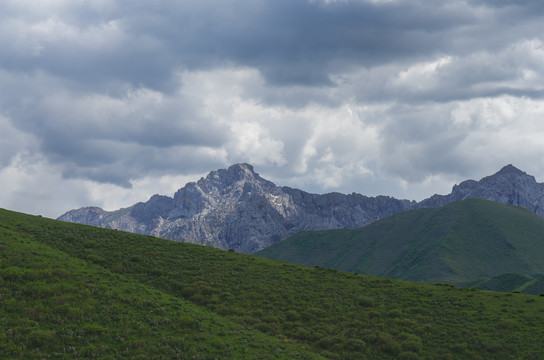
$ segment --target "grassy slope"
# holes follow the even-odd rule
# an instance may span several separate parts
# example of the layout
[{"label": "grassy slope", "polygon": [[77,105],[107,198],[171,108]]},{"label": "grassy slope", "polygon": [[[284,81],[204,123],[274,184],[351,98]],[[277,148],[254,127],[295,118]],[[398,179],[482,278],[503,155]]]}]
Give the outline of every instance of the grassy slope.
[{"label": "grassy slope", "polygon": [[[314,359],[318,356],[277,339],[243,327],[190,302],[138,282],[119,274],[115,274],[89,261],[72,257],[61,251],[43,244],[28,237],[21,223],[15,222],[20,216],[3,212],[0,230],[0,301],[2,305],[0,315],[0,358],[7,359],[60,357],[65,358],[124,358],[214,359],[218,358],[251,359],[273,358],[282,359]],[[6,226],[6,214],[11,221]],[[9,230],[14,224],[17,231]]]},{"label": "grassy slope", "polygon": [[[12,239],[2,236],[2,257],[19,259],[9,266],[2,265],[0,276],[0,292],[3,301],[12,305],[2,307],[0,338],[0,351],[19,351],[29,357],[39,352],[51,355],[56,352],[69,353],[71,345],[81,354],[98,346],[113,358],[125,349],[124,340],[132,354],[153,354],[163,338],[170,339],[169,347],[163,350],[166,357],[178,348],[200,352],[204,358],[257,358],[290,357],[296,351],[301,358],[358,359],[444,359],[453,358],[476,359],[536,359],[544,357],[544,346],[540,340],[544,330],[544,297],[463,290],[450,287],[416,284],[289,264],[210,248],[40,218],[0,210],[0,229]],[[27,285],[25,278],[9,274],[28,271],[34,261],[48,263],[37,267],[58,278],[37,283],[29,293],[18,289]],[[56,293],[44,290],[48,286],[58,286],[67,291],[59,306]],[[74,316],[56,313],[56,306],[74,307]],[[30,309],[40,306],[43,311],[29,312],[20,303],[28,303]],[[94,332],[101,335],[89,338],[84,335]],[[56,270],[63,271],[66,275],[54,275]],[[69,291],[77,292],[72,298]]]},{"label": "grassy slope", "polygon": [[331,230],[300,233],[257,254],[264,257],[312,266],[316,265],[341,270],[413,281],[462,283],[509,273],[530,274],[544,273],[544,219],[523,209],[477,199],[470,199],[447,205],[441,208],[423,209],[404,212],[355,230]]}]

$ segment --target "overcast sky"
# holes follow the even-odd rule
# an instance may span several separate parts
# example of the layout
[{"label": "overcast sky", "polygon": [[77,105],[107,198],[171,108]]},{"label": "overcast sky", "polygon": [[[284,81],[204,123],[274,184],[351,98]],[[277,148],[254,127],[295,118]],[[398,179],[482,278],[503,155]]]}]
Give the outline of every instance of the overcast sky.
[{"label": "overcast sky", "polygon": [[455,183],[492,174],[509,162],[544,182],[544,0],[178,0],[2,0],[0,8],[0,207],[54,218],[71,209],[93,205],[112,210],[146,200],[155,193],[172,196],[177,189],[213,170],[241,162],[251,163],[259,174],[279,185],[286,185],[317,193],[337,191],[420,200],[436,193],[447,194]]}]

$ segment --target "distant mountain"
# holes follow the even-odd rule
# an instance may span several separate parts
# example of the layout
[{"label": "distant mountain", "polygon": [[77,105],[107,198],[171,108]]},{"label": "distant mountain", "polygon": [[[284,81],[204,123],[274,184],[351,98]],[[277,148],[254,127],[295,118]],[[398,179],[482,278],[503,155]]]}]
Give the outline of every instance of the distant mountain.
[{"label": "distant mountain", "polygon": [[435,195],[418,203],[417,208],[421,208],[442,206],[451,202],[471,198],[480,198],[504,204],[519,206],[544,217],[544,184],[536,182],[535,178],[518,169],[512,165],[507,165],[494,175],[485,177],[479,181],[468,180],[454,186],[451,193],[447,195]]},{"label": "distant mountain", "polygon": [[[326,230],[299,233],[255,254],[267,258],[311,266],[318,266],[345,271],[405,280],[429,283],[444,282],[459,285],[472,281],[487,289],[495,286],[494,290],[516,289],[534,279],[529,277],[544,273],[544,219],[524,209],[479,199],[466,199],[440,207],[406,211],[378,221],[359,229]],[[484,280],[508,273],[523,274],[528,276],[511,276],[495,279],[495,285]]]},{"label": "distant mountain", "polygon": [[223,249],[232,249],[238,252],[252,253],[279,241],[289,235],[303,230],[337,228],[356,228],[412,207],[417,203],[404,200],[398,200],[387,196],[369,197],[358,194],[345,195],[337,193],[318,195],[287,187],[279,187],[255,173],[253,167],[247,164],[237,164],[228,168],[210,172],[206,178],[202,178],[197,182],[192,182],[177,191],[173,197],[155,195],[144,203],[138,203],[128,208],[109,212],[93,206],[70,211],[60,217],[60,220],[151,235],[168,239],[212,246]]},{"label": "distant mountain", "polygon": [[450,195],[435,195],[419,203],[407,200],[400,200],[387,196],[369,197],[355,193],[348,195],[337,193],[318,195],[287,187],[279,187],[258,175],[250,164],[237,164],[228,168],[210,172],[207,176],[178,190],[173,197],[155,195],[144,203],[138,203],[130,207],[111,212],[95,207],[88,207],[70,211],[59,217],[61,220],[151,235],[169,239],[212,246],[224,249],[233,249],[238,252],[251,253],[276,243],[290,235],[305,230],[348,228],[358,228],[388,216],[410,209],[441,206],[454,201],[469,198],[481,198],[501,203],[519,205],[544,217],[544,184],[537,183],[535,178],[510,165],[506,166],[497,173],[479,181],[469,180],[455,186]]}]

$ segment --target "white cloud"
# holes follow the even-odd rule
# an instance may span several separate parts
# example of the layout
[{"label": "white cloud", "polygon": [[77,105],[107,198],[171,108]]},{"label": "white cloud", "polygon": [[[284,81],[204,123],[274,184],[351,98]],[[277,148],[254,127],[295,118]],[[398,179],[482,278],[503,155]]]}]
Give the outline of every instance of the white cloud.
[{"label": "white cloud", "polygon": [[12,210],[55,218],[60,216],[62,209],[67,209],[75,207],[82,203],[89,203],[88,191],[82,183],[77,181],[64,179],[60,174],[58,167],[53,166],[40,156],[31,156],[27,154],[20,154],[15,157],[10,165],[0,169],[0,183],[2,183],[2,192],[0,192],[0,206]]},{"label": "white cloud", "polygon": [[444,56],[436,60],[429,62],[417,63],[405,70],[399,72],[396,78],[392,79],[390,86],[394,87],[407,88],[408,91],[423,91],[443,85],[438,82],[437,74],[443,67],[452,62],[452,56]]},{"label": "white cloud", "polygon": [[125,188],[110,184],[105,184],[86,181],[86,191],[89,195],[90,199],[90,203],[109,211],[118,209],[132,205],[138,202],[145,202],[153,195],[158,194],[172,197],[177,190],[189,182],[195,182],[206,174],[202,173],[200,174],[192,174],[172,176],[168,175],[162,176],[147,176],[133,181],[131,188]]},{"label": "white cloud", "polygon": [[113,210],[132,205],[137,202],[146,201],[154,194],[159,194],[171,196],[182,186],[188,182],[196,181],[206,173],[197,173],[182,175],[146,176],[133,181],[130,188],[126,188],[111,184],[94,182],[89,180],[67,179],[62,176],[60,168],[50,163],[42,157],[25,154],[19,154],[10,165],[0,170],[0,183],[2,183],[2,192],[0,192],[0,206],[12,210],[54,218],[58,217],[66,211],[83,206],[98,206],[108,210]]},{"label": "white cloud", "polygon": [[9,119],[0,115],[0,169],[10,164],[18,154],[30,151],[35,151],[37,147],[36,143],[38,139],[19,130],[14,127]]},{"label": "white cloud", "polygon": [[464,123],[469,124],[466,119],[470,119],[469,130],[462,148],[464,158],[485,158],[486,170],[510,163],[512,163],[527,172],[536,176],[540,181],[544,181],[544,162],[540,148],[544,134],[544,124],[542,120],[544,116],[544,102],[526,98],[517,98],[508,96],[498,98],[476,99],[459,104],[453,113],[454,120],[463,119]]},{"label": "white cloud", "polygon": [[260,124],[249,122],[245,123],[239,122],[231,124],[231,129],[233,136],[230,144],[226,145],[231,149],[231,158],[236,159],[245,159],[249,162],[256,165],[261,165],[269,163],[280,166],[286,163],[283,153],[283,144],[281,140],[271,138],[266,130]]}]

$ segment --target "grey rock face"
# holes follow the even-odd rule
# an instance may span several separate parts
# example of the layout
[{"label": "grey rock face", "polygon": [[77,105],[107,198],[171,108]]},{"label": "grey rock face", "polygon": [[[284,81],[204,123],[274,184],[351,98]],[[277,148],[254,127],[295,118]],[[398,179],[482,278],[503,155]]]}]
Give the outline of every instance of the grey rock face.
[{"label": "grey rock face", "polygon": [[449,195],[435,195],[420,202],[401,200],[386,196],[368,197],[356,193],[348,195],[337,193],[318,195],[287,187],[279,187],[255,173],[253,167],[247,164],[237,164],[228,168],[210,172],[207,177],[188,184],[176,192],[173,197],[155,195],[146,202],[136,204],[128,208],[110,212],[94,207],[89,207],[70,211],[60,217],[61,220],[150,235],[178,241],[188,242],[248,253],[256,252],[296,232],[307,230],[362,227],[372,222],[408,209],[441,206],[451,202],[468,198],[480,198],[502,203],[520,206],[544,216],[544,184],[538,183],[534,178],[511,165],[506,166],[497,173],[477,181],[469,180],[454,186]]},{"label": "grey rock face", "polygon": [[420,202],[417,206],[418,208],[429,207],[438,207],[454,201],[470,198],[480,198],[500,203],[518,206],[522,207],[541,216],[544,216],[544,184],[536,182],[535,178],[531,176],[511,165],[507,165],[494,175],[485,177],[479,181],[468,180],[454,186],[451,193],[447,195],[435,195],[427,199]]},{"label": "grey rock face", "polygon": [[357,194],[346,195],[337,193],[318,195],[286,187],[279,187],[255,173],[253,167],[247,164],[238,164],[225,169],[213,171],[197,182],[189,183],[174,194],[173,198],[155,195],[147,202],[136,204],[128,208],[110,212],[97,208],[84,208],[70,211],[60,217],[61,220],[150,235],[180,241],[212,246],[224,249],[233,249],[238,252],[252,253],[270,245],[297,231],[336,228],[356,228],[414,206],[415,202],[383,196],[372,198]]}]

